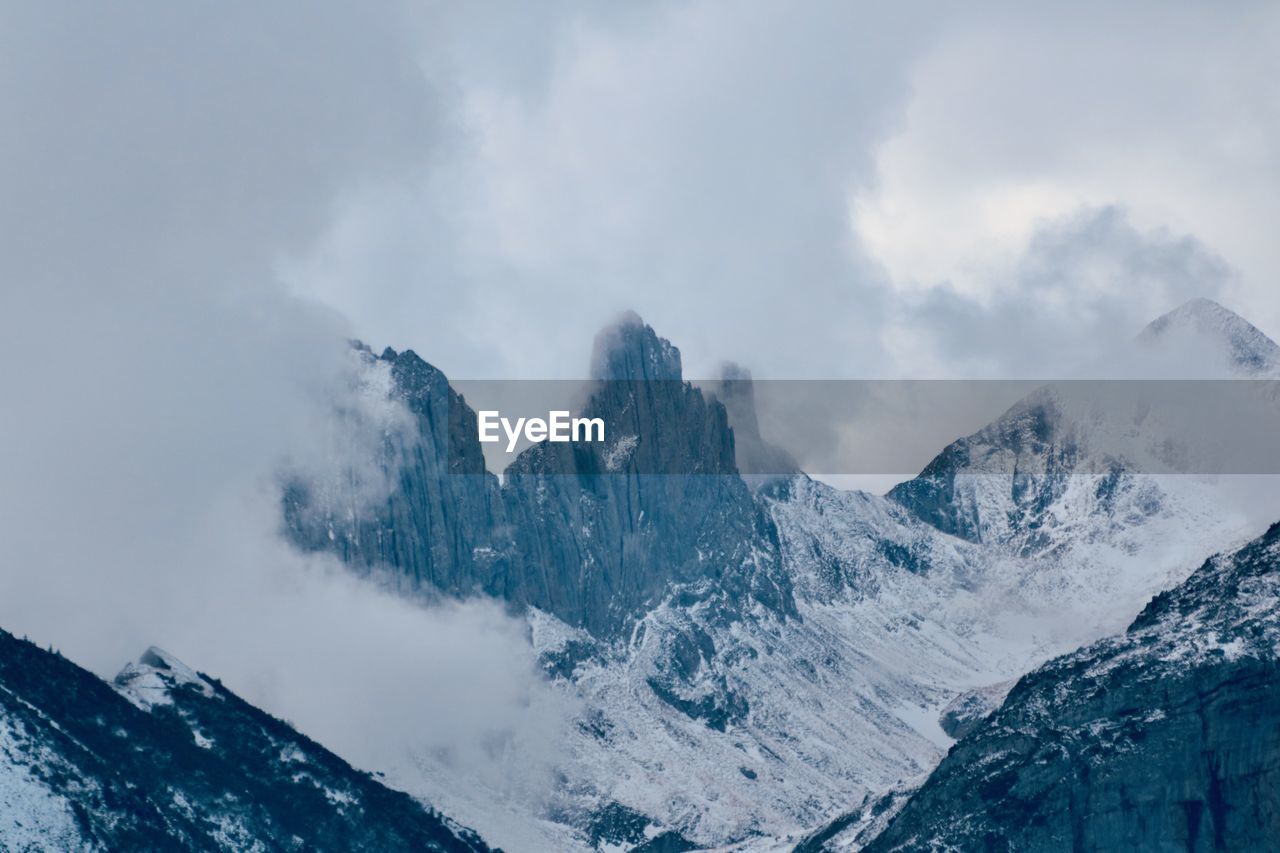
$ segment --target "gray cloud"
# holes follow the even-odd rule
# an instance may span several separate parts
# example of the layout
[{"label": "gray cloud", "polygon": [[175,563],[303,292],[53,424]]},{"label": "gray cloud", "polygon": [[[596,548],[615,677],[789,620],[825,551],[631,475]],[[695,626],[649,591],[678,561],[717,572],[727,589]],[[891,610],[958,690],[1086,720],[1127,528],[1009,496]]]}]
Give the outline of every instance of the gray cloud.
[{"label": "gray cloud", "polygon": [[[481,605],[424,613],[293,554],[277,537],[276,475],[281,464],[350,465],[332,407],[353,384],[346,335],[417,351],[460,377],[582,376],[595,329],[630,307],[683,348],[689,374],[708,376],[723,358],[747,364],[758,377],[883,375],[937,368],[988,374],[1049,369],[1089,354],[1097,339],[1132,332],[1185,295],[1240,296],[1280,318],[1262,271],[1276,272],[1265,223],[1274,220],[1275,112],[1270,106],[1275,15],[1260,7],[1207,16],[1198,6],[1089,9],[1036,20],[1012,6],[966,9],[814,3],[801,11],[768,3],[616,5],[563,3],[406,9],[398,3],[164,5],[133,0],[104,7],[9,2],[0,11],[0,531],[0,625],[55,644],[105,675],[149,643],[160,643],[361,760],[379,761],[395,737],[472,743],[495,730],[522,742],[547,741],[560,717],[508,621]],[[905,285],[855,215],[857,202],[883,191],[899,199],[895,161],[928,186],[897,213],[926,237],[921,256],[965,224],[970,209],[950,196],[951,182],[1023,190],[1048,173],[1059,188],[1084,175],[1106,190],[1086,212],[1048,226],[972,289]],[[390,691],[404,712],[393,726],[358,723]],[[1202,207],[1211,215],[1161,231],[1159,212]],[[999,205],[997,224],[1026,226],[1044,211]]]},{"label": "gray cloud", "polygon": [[1121,351],[1151,319],[1197,296],[1218,298],[1235,277],[1226,263],[1194,238],[1159,229],[1143,232],[1132,225],[1121,208],[1108,207],[1078,212],[1040,226],[1006,280],[996,281],[987,297],[970,296],[946,287],[933,288],[911,304],[905,300],[901,324],[915,330],[932,350],[932,360],[951,376],[1046,378],[1079,375]]},{"label": "gray cloud", "polygon": [[[431,157],[441,110],[420,68],[420,21],[404,17],[398,4],[121,4],[94,8],[8,3],[0,13],[0,325],[0,537],[6,544],[0,575],[0,626],[58,648],[106,677],[150,644],[159,644],[368,768],[417,750],[453,749],[474,772],[511,776],[514,790],[545,790],[546,751],[567,711],[542,681],[520,629],[491,604],[426,608],[383,593],[319,558],[303,558],[280,539],[278,472],[286,465],[333,475],[364,462],[351,423],[396,423],[395,407],[359,374],[344,338],[352,331],[339,313],[289,295],[273,273],[277,254],[308,242],[351,189],[421,170]],[[505,759],[490,748],[495,739],[514,744]]]},{"label": "gray cloud", "polygon": [[[1126,210],[1139,234],[1214,232],[1211,248],[1247,274],[1223,283],[1214,269],[1195,295],[1219,294],[1265,325],[1278,311],[1257,272],[1277,266],[1259,259],[1256,223],[1222,203],[1243,201],[1262,222],[1274,195],[1254,189],[1274,168],[1274,123],[1265,102],[1268,39],[1278,20],[1262,6],[1243,6],[1228,14],[1186,4],[1099,5],[1050,11],[999,3],[963,9],[811,3],[801,13],[764,4],[612,6],[558,3],[504,10],[453,9],[439,21],[444,43],[423,62],[456,123],[428,173],[416,181],[370,187],[350,198],[324,237],[283,264],[293,288],[344,309],[364,336],[421,351],[453,375],[484,378],[581,376],[587,369],[591,333],[623,309],[634,309],[683,348],[691,372],[709,376],[725,357],[748,365],[760,377],[884,376],[942,369],[916,352],[952,348],[929,338],[937,328],[904,326],[904,303],[944,304],[953,291],[980,312],[1019,276],[1006,262],[1050,250],[1028,244],[1037,222],[1110,207]],[[1088,300],[1126,321],[1133,301],[1118,277]],[[984,357],[988,370],[1025,366],[1025,350],[1010,364],[1011,349]],[[980,341],[989,324],[981,318],[947,334]],[[1053,361],[1052,338],[1032,360]]]},{"label": "gray cloud", "polygon": [[495,72],[502,63],[488,19],[454,21],[451,69],[464,136],[420,185],[373,190],[345,211],[310,256],[295,257],[288,274],[298,289],[345,307],[360,327],[436,359],[450,375],[483,378],[522,376],[580,377],[587,371],[591,332],[628,307],[682,346],[691,372],[709,376],[724,357],[743,361],[762,375],[850,375],[876,368],[882,359],[875,327],[884,310],[884,279],[861,251],[849,222],[850,193],[873,179],[874,147],[896,127],[907,92],[905,71],[934,34],[927,15],[816,2],[803,15],[765,2],[728,6],[662,4],[625,16],[589,16],[576,6],[532,28],[550,47],[517,51],[516,64],[538,69],[527,77]]}]

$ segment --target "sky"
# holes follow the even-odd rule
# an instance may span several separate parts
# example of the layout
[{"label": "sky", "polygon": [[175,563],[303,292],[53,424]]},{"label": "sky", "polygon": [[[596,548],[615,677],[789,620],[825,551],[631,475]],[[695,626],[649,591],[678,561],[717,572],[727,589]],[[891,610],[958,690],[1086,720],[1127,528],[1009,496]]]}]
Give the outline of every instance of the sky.
[{"label": "sky", "polygon": [[[538,788],[539,745],[552,741],[564,711],[540,683],[517,624],[478,603],[427,611],[352,582],[332,566],[289,550],[278,536],[279,470],[360,466],[365,450],[332,419],[335,398],[370,418],[397,419],[354,382],[346,338],[413,350],[459,379],[583,378],[596,330],[632,309],[683,350],[687,376],[710,376],[729,359],[766,378],[1041,377],[1097,356],[1098,350],[1194,295],[1216,298],[1275,336],[1279,332],[1280,104],[1280,6],[1258,3],[899,4],[722,2],[666,3],[158,3],[68,4],[0,2],[0,364],[0,626],[53,646],[105,676],[155,642],[368,766],[412,732],[426,748],[506,739]],[[418,693],[395,679],[404,670],[418,672]],[[387,690],[406,713],[385,720]]]},{"label": "sky", "polygon": [[592,333],[621,311],[633,309],[683,349],[690,374],[709,377],[725,359],[772,378],[1044,375],[1194,296],[1216,297],[1265,329],[1280,330],[1280,300],[1273,285],[1280,259],[1265,226],[1278,215],[1280,105],[1273,93],[1280,12],[1270,3],[1218,8],[1196,3],[946,5],[807,3],[799,7],[750,3],[551,5],[521,12],[481,3],[427,23],[422,63],[447,121],[416,175],[350,189],[334,217],[305,251],[283,254],[278,268],[292,290],[341,309],[364,338],[416,350],[456,377],[582,377]]}]

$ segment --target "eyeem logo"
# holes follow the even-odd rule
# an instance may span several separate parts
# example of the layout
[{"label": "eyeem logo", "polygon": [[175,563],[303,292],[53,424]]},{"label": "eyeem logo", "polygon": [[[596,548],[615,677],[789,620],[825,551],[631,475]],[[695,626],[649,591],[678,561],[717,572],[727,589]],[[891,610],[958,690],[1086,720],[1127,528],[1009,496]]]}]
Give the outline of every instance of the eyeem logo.
[{"label": "eyeem logo", "polygon": [[507,453],[513,452],[522,434],[528,440],[535,443],[547,440],[554,442],[585,441],[594,442],[604,442],[604,421],[600,418],[571,417],[570,411],[550,411],[547,419],[537,418],[517,418],[514,424],[495,410],[477,412],[479,442],[497,442],[501,440],[500,429],[507,439]]}]

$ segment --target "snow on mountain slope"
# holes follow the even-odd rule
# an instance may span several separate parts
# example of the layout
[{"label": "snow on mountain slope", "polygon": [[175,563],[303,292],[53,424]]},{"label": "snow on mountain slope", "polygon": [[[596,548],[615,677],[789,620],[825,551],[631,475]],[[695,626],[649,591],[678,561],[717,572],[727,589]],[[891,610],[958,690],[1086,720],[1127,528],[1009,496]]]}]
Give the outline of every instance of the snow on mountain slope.
[{"label": "snow on mountain slope", "polygon": [[0,846],[12,851],[36,851],[48,849],[73,850],[93,849],[79,827],[74,809],[75,800],[56,791],[41,779],[37,768],[58,768],[58,756],[19,720],[4,713],[0,718]]},{"label": "snow on mountain slope", "polygon": [[1156,355],[1165,371],[1174,366],[1181,377],[1197,374],[1202,370],[1213,376],[1225,368],[1233,374],[1247,376],[1274,376],[1280,373],[1280,346],[1246,320],[1212,300],[1198,297],[1152,321],[1139,336],[1139,343]]},{"label": "snow on mountain slope", "polygon": [[214,680],[195,673],[158,649],[151,649],[112,686],[54,653],[0,631],[0,849],[19,851],[67,850],[246,851],[291,850],[392,850],[487,851],[481,839],[400,792],[391,790],[276,719],[245,703]]},{"label": "snow on mountain slope", "polygon": [[[548,603],[578,595],[578,575],[609,560],[590,611],[624,618],[589,618],[576,607],[527,607],[531,640],[557,686],[584,709],[560,752],[560,784],[546,798],[463,777],[445,756],[407,752],[402,766],[390,769],[394,781],[515,849],[681,849],[689,844],[763,849],[798,840],[863,800],[869,805],[857,826],[866,831],[935,765],[952,743],[938,717],[960,694],[1002,694],[1005,684],[1050,658],[1122,629],[1152,595],[1181,581],[1206,555],[1256,534],[1262,512],[1224,499],[1220,478],[1151,473],[1165,448],[1167,423],[1134,398],[1101,407],[1067,387],[1049,387],[1026,398],[985,429],[951,444],[916,478],[884,497],[836,490],[800,475],[747,492],[736,481],[692,488],[675,476],[653,492],[641,477],[603,465],[617,480],[604,489],[579,476],[566,488],[564,467],[524,471],[529,489],[502,488],[529,528],[555,547],[517,549],[485,569],[516,604],[540,601],[509,593],[534,581],[547,584]],[[1240,369],[1221,368],[1223,376],[1271,363],[1267,344],[1208,308],[1191,306],[1189,327],[1211,334],[1204,347],[1228,353]],[[641,351],[668,353],[673,395],[630,435],[662,435],[704,409],[679,383],[672,348],[644,326]],[[593,507],[608,523],[566,527],[561,510],[530,515],[523,496],[551,494],[553,485],[567,507]],[[732,497],[735,523],[711,555],[689,531],[724,508],[714,494]],[[722,478],[737,478],[723,452],[732,446],[717,415],[707,426]],[[659,527],[633,496],[682,498]],[[628,551],[686,541],[667,566]],[[407,565],[421,564],[413,536],[400,537],[395,518],[387,521]],[[485,517],[456,517],[458,529],[493,538]]]},{"label": "snow on mountain slope", "polygon": [[[726,622],[715,600],[690,606],[672,599],[649,613],[626,640],[605,644],[539,610],[529,614],[533,642],[560,686],[581,701],[585,710],[564,752],[563,783],[548,815],[573,831],[559,843],[590,850],[612,843],[624,849],[664,834],[704,846],[782,844],[848,810],[849,803],[917,784],[953,742],[938,724],[942,709],[959,694],[1008,681],[1046,660],[1125,625],[1152,594],[1183,577],[1201,557],[1201,535],[1232,535],[1237,520],[1215,517],[1212,507],[1171,501],[1145,520],[1146,533],[1128,531],[1113,542],[1095,542],[1065,563],[1060,553],[1030,557],[942,534],[884,497],[838,491],[801,476],[763,493],[796,589],[798,618],[784,618],[761,607]],[[466,803],[443,803],[470,823],[485,823]]]},{"label": "snow on mountain slope", "polygon": [[1053,661],[1020,680],[1001,708],[963,739],[867,850],[978,849],[997,851],[1116,850],[1273,850],[1280,835],[1280,659],[1280,527],[1279,523],[1242,549],[1209,559],[1181,585],[1154,598],[1128,630]]},{"label": "snow on mountain slope", "polygon": [[[1258,512],[1225,500],[1220,478],[1142,473],[1164,438],[1149,410],[1145,429],[1131,429],[1125,420],[1142,411],[1140,400],[1105,406],[1050,388],[1034,394],[988,428],[948,449],[916,482],[932,486],[946,475],[959,485],[935,498],[941,515],[930,516],[909,501],[835,490],[802,476],[759,492],[776,526],[797,602],[799,619],[741,618],[726,628],[672,602],[647,616],[631,644],[590,655],[570,670],[594,722],[574,749],[579,765],[569,772],[583,790],[648,815],[661,815],[686,836],[703,844],[750,843],[751,837],[791,838],[840,812],[840,790],[852,801],[915,780],[952,742],[937,723],[942,708],[961,693],[1006,684],[1043,661],[1123,628],[1152,595],[1181,581],[1208,554],[1256,535]],[[651,684],[673,657],[667,650],[700,635],[686,695],[664,698]],[[590,637],[571,635],[546,617],[533,633],[548,657],[575,642],[589,648]],[[734,709],[721,729],[697,709]]]}]

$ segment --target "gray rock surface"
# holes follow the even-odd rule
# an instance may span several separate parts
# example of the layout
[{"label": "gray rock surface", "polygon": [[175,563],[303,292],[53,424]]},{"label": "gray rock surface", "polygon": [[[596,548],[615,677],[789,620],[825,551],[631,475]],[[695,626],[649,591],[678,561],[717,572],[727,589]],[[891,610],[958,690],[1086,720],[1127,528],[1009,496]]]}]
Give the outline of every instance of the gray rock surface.
[{"label": "gray rock surface", "polygon": [[628,318],[596,339],[595,388],[581,414],[605,420],[605,443],[542,444],[529,448],[508,468],[503,491],[526,569],[524,598],[599,636],[610,635],[670,594],[690,598],[718,597],[723,603],[757,601],[778,612],[794,612],[790,588],[782,568],[774,526],[737,473],[732,432],[723,406],[682,380],[679,351],[636,318]]},{"label": "gray rock surface", "polygon": [[778,613],[794,613],[789,583],[782,569],[774,526],[738,474],[733,433],[723,406],[683,380],[679,351],[632,314],[599,335],[593,357],[593,391],[580,414],[605,419],[606,442],[541,443],[526,449],[508,468],[502,485],[484,469],[474,412],[450,386],[442,373],[409,351],[398,354],[389,349],[376,359],[390,364],[395,393],[415,418],[416,433],[388,436],[385,462],[398,481],[384,504],[355,514],[320,510],[303,481],[290,486],[285,499],[286,524],[295,542],[308,550],[329,550],[366,572],[386,568],[419,588],[457,595],[479,592],[500,597],[517,606],[532,605],[603,638],[617,636],[637,617],[667,597],[716,598],[722,606],[749,607],[755,601]]},{"label": "gray rock surface", "polygon": [[284,510],[287,527],[294,541],[306,550],[330,550],[362,572],[390,568],[412,585],[458,596],[479,592],[504,597],[512,596],[512,543],[508,533],[497,478],[486,472],[477,436],[475,413],[449,384],[444,374],[409,350],[398,353],[388,347],[379,357],[365,351],[365,357],[389,367],[395,395],[413,417],[413,429],[385,436],[385,467],[395,481],[384,502],[374,507],[352,506],[341,500],[317,500],[314,484],[297,480],[286,489]]},{"label": "gray rock surface", "polygon": [[1210,559],[1183,584],[1154,598],[1126,633],[1057,659],[1020,679],[1000,709],[959,742],[867,851],[935,850],[1047,851],[1068,850],[1262,851],[1280,849],[1280,527],[1277,523],[1263,536],[1235,553]]}]

